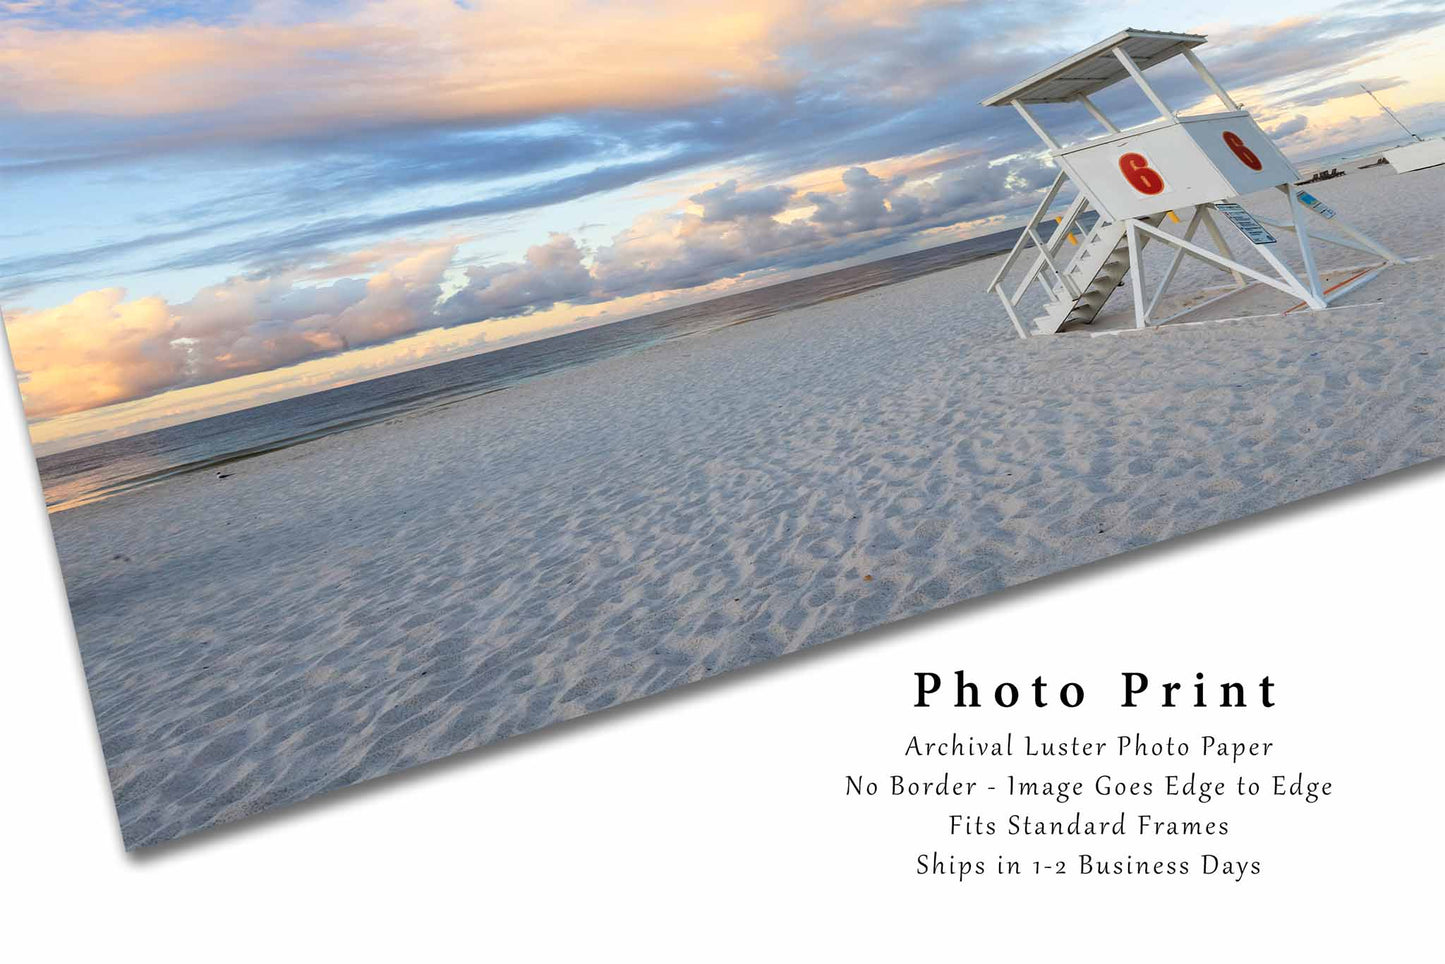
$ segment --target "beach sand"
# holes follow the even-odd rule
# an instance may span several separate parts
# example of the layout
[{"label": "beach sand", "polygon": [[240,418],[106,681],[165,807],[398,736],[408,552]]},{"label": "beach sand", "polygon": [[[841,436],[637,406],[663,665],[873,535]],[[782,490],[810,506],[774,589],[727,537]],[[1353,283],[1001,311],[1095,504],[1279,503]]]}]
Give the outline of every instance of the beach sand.
[{"label": "beach sand", "polygon": [[[1435,299],[1445,279],[1439,211],[1445,168],[1406,174],[1351,169],[1351,175],[1310,188],[1357,226],[1419,262],[1389,270],[1330,310],[1092,337],[1087,332],[1019,341],[987,284],[998,258],[543,377],[503,392],[236,463],[225,480],[199,473],[51,517],[127,846],[151,844],[207,827],[1424,461],[1445,454],[1445,325]],[[1320,246],[1324,266],[1369,262],[1361,253]],[[1189,261],[1179,285],[1217,284],[1220,276]],[[1247,313],[1260,294],[1210,307],[1215,318]],[[1283,215],[1282,195],[1246,199],[1259,214]],[[1148,270],[1158,279],[1167,253],[1153,247]],[[1128,308],[1126,287],[1109,307]]]}]

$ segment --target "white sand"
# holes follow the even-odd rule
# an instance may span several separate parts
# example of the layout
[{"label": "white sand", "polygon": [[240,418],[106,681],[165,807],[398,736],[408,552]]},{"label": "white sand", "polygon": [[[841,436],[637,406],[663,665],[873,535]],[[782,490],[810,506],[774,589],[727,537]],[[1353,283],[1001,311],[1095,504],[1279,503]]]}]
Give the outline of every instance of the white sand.
[{"label": "white sand", "polygon": [[[1127,550],[1442,455],[1445,325],[1431,295],[1445,282],[1445,263],[1436,259],[1389,271],[1330,311],[1100,337],[1077,334],[1020,342],[985,284],[998,264],[994,259],[535,380],[511,390],[242,462],[225,481],[203,473],[52,517],[127,845],[149,844]],[[1316,194],[1405,256],[1439,255],[1445,171],[1353,173],[1318,186]],[[1359,264],[1360,253],[1322,247],[1324,264]],[[1284,211],[1278,196],[1246,202],[1261,213]],[[1215,283],[1219,275],[1187,266],[1182,279]]]}]

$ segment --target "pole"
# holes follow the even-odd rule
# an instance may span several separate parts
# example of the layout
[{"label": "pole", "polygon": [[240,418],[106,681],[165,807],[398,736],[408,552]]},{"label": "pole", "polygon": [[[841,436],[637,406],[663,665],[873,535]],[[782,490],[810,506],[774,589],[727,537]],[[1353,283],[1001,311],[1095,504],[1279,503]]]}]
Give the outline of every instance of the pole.
[{"label": "pole", "polygon": [[1239,105],[1217,81],[1193,51],[1186,48],[1183,52],[1184,57],[1194,68],[1204,82],[1229,111],[1237,111],[1241,109]]},{"label": "pole", "polygon": [[1174,120],[1174,115],[1172,111],[1152,87],[1145,78],[1141,70],[1127,52],[1121,47],[1116,47],[1112,49],[1115,56],[1143,91],[1146,96],[1159,112],[1163,120]]},{"label": "pole", "polygon": [[1417,142],[1424,142],[1421,138],[1400,121],[1398,117],[1387,107],[1381,102],[1377,96],[1362,83],[1360,85],[1363,91],[1370,96],[1385,113],[1399,126]]},{"label": "pole", "polygon": [[1027,123],[1052,151],[1057,152],[1061,146],[1054,139],[1031,114],[1026,108],[1021,101],[1016,99],[1010,102]]},{"label": "pole", "polygon": [[1323,294],[1303,212],[1303,206],[1296,196],[1290,185],[1282,185],[1283,189],[1288,198],[1290,212],[1298,242],[1309,290],[1315,297],[1323,302]]}]

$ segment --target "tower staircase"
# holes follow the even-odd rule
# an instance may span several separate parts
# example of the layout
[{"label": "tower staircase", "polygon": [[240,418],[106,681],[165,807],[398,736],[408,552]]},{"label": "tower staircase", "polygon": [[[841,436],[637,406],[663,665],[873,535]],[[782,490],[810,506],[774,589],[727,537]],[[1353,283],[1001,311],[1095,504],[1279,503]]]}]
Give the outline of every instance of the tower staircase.
[{"label": "tower staircase", "polygon": [[[1052,295],[1043,313],[1032,321],[1039,333],[1055,333],[1074,321],[1090,325],[1116,289],[1122,284],[1131,266],[1125,226],[1122,221],[1105,222],[1101,220],[1094,227],[1082,245],[1049,288]],[[1161,213],[1139,220],[1157,227],[1167,214]],[[1140,236],[1140,249],[1148,242],[1149,234]]]}]

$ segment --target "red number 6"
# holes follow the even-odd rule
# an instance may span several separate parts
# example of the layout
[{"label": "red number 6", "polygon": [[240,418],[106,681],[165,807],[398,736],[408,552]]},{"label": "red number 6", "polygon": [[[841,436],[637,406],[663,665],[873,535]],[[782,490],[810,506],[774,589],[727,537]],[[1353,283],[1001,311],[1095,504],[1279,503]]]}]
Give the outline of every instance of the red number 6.
[{"label": "red number 6", "polygon": [[1226,144],[1244,165],[1255,171],[1262,170],[1263,164],[1256,154],[1246,145],[1241,137],[1232,131],[1223,131],[1222,138]]},{"label": "red number 6", "polygon": [[1142,154],[1131,152],[1122,155],[1118,162],[1121,172],[1128,183],[1137,191],[1146,195],[1155,195],[1161,193],[1166,187],[1161,175],[1149,165],[1148,160]]}]

